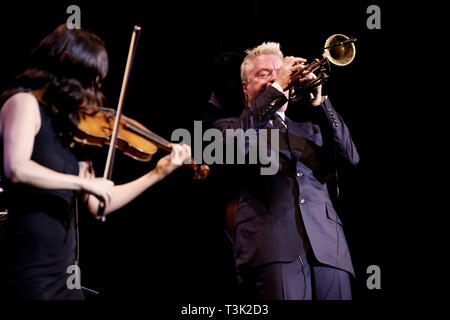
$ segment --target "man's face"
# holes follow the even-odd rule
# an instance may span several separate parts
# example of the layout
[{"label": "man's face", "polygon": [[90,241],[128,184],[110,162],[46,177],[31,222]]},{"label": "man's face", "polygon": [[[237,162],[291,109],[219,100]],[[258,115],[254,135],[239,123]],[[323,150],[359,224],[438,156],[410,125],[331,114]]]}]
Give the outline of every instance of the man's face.
[{"label": "man's face", "polygon": [[276,55],[261,55],[254,58],[253,63],[253,70],[248,74],[247,81],[243,81],[243,88],[244,92],[247,96],[249,105],[258,96],[269,86],[275,81],[278,71],[282,63],[282,59]]}]

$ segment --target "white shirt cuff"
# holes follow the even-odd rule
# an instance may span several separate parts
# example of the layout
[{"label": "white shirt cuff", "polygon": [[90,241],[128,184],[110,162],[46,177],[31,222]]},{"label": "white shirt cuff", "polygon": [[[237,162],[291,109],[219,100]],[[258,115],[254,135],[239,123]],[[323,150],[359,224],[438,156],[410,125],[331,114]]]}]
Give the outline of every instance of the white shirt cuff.
[{"label": "white shirt cuff", "polygon": [[273,85],[272,86],[276,88],[278,90],[283,93],[283,90],[280,84],[276,82],[275,82],[271,84]]}]

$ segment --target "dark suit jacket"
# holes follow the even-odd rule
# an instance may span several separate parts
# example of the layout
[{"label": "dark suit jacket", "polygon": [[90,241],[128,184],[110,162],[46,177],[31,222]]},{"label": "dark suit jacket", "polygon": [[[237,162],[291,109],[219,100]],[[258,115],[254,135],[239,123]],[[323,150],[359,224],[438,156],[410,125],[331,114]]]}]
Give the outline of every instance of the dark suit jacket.
[{"label": "dark suit jacket", "polygon": [[[350,255],[343,231],[342,223],[333,206],[326,185],[327,180],[333,173],[333,147],[353,165],[359,163],[359,157],[346,125],[327,100],[321,106],[313,107],[325,120],[325,125],[314,124],[312,120],[299,123],[286,119],[288,131],[280,134],[279,149],[279,171],[274,175],[260,175],[258,170],[248,167],[235,178],[240,186],[238,205],[234,223],[233,238],[233,249],[237,271],[243,270],[247,267],[252,267],[274,262],[291,262],[303,253],[306,247],[310,247],[315,257],[319,262],[342,269],[354,274]],[[283,94],[273,87],[269,87],[237,118],[229,118],[216,121],[214,126],[222,131],[225,136],[225,129],[274,129],[269,121],[275,113],[287,100]],[[324,143],[326,132],[331,133],[332,143]]]}]

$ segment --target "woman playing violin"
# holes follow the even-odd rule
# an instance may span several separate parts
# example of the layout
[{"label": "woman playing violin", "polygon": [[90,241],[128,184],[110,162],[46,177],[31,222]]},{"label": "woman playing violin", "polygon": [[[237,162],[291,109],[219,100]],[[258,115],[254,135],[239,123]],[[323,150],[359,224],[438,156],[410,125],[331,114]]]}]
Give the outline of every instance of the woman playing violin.
[{"label": "woman playing violin", "polygon": [[81,290],[67,288],[67,268],[75,262],[76,236],[73,217],[74,195],[79,193],[90,212],[96,216],[100,202],[104,202],[106,214],[121,208],[148,188],[162,179],[178,167],[191,156],[189,147],[185,145],[171,145],[172,152],[158,161],[155,168],[143,176],[129,183],[115,186],[112,181],[102,178],[95,178],[88,161],[81,161],[72,138],[73,125],[69,118],[87,106],[102,106],[104,98],[100,90],[101,84],[108,71],[108,57],[103,41],[91,32],[84,30],[68,30],[65,25],[61,25],[41,41],[31,53],[28,68],[14,80],[13,86],[3,93],[1,100],[0,127],[1,172],[8,201],[9,218],[1,254],[2,274],[7,297],[14,299],[84,299]]}]

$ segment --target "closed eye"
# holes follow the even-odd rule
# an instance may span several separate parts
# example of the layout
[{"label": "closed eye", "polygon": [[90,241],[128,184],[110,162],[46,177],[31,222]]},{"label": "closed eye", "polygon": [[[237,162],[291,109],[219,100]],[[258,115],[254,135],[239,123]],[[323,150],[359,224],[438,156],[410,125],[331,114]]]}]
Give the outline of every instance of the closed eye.
[{"label": "closed eye", "polygon": [[272,73],[268,70],[261,70],[263,71],[258,72],[257,77],[261,79],[265,79],[269,77],[271,74]]}]

